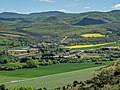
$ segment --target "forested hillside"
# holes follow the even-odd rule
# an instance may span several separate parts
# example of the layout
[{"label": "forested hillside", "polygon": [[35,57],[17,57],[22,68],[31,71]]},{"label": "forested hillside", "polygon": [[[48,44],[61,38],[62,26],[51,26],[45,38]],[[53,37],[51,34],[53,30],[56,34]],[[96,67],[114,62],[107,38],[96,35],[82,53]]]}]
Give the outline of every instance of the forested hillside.
[{"label": "forested hillside", "polygon": [[[120,32],[119,27],[120,23],[119,21],[120,11],[118,10],[113,10],[115,11],[105,12],[92,12],[76,14],[70,13],[66,13],[55,11],[46,12],[38,13],[24,14],[20,14],[9,12],[5,12],[0,14],[0,19],[1,27],[2,29],[5,25],[6,26],[9,28],[14,28],[9,32],[13,32],[24,33],[33,37],[37,40],[41,42],[50,42],[54,43],[55,42],[60,43],[63,38],[67,36],[68,38],[63,42],[68,42],[68,46],[71,42],[71,44],[80,44],[79,42],[83,43],[87,42],[88,43],[100,43],[111,42],[116,41],[120,39]],[[104,37],[98,37],[98,39],[94,38],[89,38],[89,41],[88,38],[81,37],[82,34],[86,34],[84,33],[98,33],[103,34],[106,36]],[[5,31],[1,29],[1,31],[7,32]],[[47,38],[44,37],[49,37],[49,39]],[[41,40],[37,39],[40,38],[41,38]]]}]

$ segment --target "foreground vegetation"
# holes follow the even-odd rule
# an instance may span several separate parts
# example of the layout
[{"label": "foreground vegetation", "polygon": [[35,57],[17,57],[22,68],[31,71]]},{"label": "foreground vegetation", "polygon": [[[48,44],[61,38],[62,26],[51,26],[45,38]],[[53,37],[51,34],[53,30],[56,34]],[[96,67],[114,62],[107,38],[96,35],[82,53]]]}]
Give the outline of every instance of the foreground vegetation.
[{"label": "foreground vegetation", "polygon": [[[114,64],[104,67],[103,67],[99,69],[95,68],[97,69],[95,73],[93,78],[91,79],[88,78],[88,76],[87,77],[86,76],[82,76],[83,75],[88,75],[88,74],[86,73],[89,73],[93,71],[94,70],[96,69],[81,70],[83,71],[76,71],[71,72],[67,73],[71,76],[70,77],[77,76],[75,75],[79,74],[79,76],[79,80],[81,76],[82,77],[82,80],[83,80],[85,81],[80,81],[76,80],[75,79],[76,77],[74,77],[74,80],[75,80],[73,83],[63,87],[64,88],[59,87],[55,89],[58,90],[75,90],[73,89],[80,90],[78,89],[83,90],[102,90],[100,89],[106,90],[110,90],[108,89],[113,90],[113,89],[117,90],[119,89],[119,85],[120,81],[119,76],[120,72],[119,74],[119,66],[120,62],[119,64],[120,61],[116,62]],[[35,81],[35,82],[37,81],[41,82],[38,79],[40,78],[35,78],[37,79],[33,79],[24,81],[25,80],[21,81],[15,82],[12,83],[8,83],[8,85],[10,84],[10,86],[19,85],[16,83],[21,83],[21,85],[27,85],[27,82],[29,82],[29,84],[32,84],[28,81]],[[52,80],[53,85],[52,83],[53,86],[55,78],[53,77],[56,77],[54,76],[59,77],[59,74],[57,75],[49,76],[47,77],[51,77],[51,79],[49,78],[49,79],[46,77],[43,78],[46,80],[51,80],[54,79],[53,82]],[[14,90],[15,88],[19,90],[20,86],[18,87],[12,88],[9,90]],[[37,90],[33,87],[29,86],[27,86],[33,88],[31,89],[26,89],[29,90]],[[43,86],[44,87],[39,90],[48,90]],[[1,85],[0,88],[5,88],[5,86],[3,85]],[[90,79],[88,80],[83,79],[83,77],[85,77],[87,78],[86,79]],[[39,86],[42,84],[38,84],[36,83],[34,84]],[[60,80],[60,82],[58,78],[59,84],[61,81],[63,84],[62,80]],[[65,77],[66,75],[63,72],[63,76]],[[24,86],[20,88],[25,88]],[[83,74],[81,75],[80,76],[80,73]],[[89,77],[92,77],[90,75],[89,75]],[[67,77],[66,78],[69,76],[67,74]],[[65,79],[64,77],[64,79],[63,81],[66,82],[64,81]],[[58,85],[55,84],[57,87]],[[72,76],[72,73],[74,75]],[[52,87],[51,85],[50,88]],[[50,81],[46,81],[48,82]],[[34,85],[33,83],[32,85]],[[45,85],[44,83],[43,85]],[[47,87],[49,87],[48,85]],[[77,78],[78,79],[78,76]],[[41,79],[42,81],[42,78]],[[56,84],[56,81],[55,82]]]},{"label": "foreground vegetation", "polygon": [[95,76],[91,79],[83,82],[81,81],[82,82],[76,81],[74,81],[73,84],[66,86],[65,86],[62,88],[57,88],[57,90],[102,90],[100,89],[105,90],[119,90],[120,88],[120,61],[119,61],[115,63],[106,67],[101,68],[97,70],[96,69],[96,73]]}]

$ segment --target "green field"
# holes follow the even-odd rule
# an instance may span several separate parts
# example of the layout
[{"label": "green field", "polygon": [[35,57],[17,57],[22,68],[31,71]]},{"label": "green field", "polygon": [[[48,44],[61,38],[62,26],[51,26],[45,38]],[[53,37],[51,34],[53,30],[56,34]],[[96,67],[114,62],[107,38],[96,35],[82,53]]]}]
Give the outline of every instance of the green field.
[{"label": "green field", "polygon": [[23,67],[21,66],[26,65],[26,63],[11,63],[7,64],[3,64],[0,66],[11,67],[21,67],[19,66]]},{"label": "green field", "polygon": [[92,77],[94,73],[94,71],[99,67],[93,67],[95,68],[91,68],[79,70],[69,72],[56,74],[50,75],[39,77],[29,79],[18,81],[7,83],[6,85],[8,88],[18,86],[33,86],[37,88],[44,87],[48,88],[46,89],[51,89],[63,86],[69,84],[73,83],[74,80],[80,80],[78,81],[86,80],[92,78]]},{"label": "green field", "polygon": [[[38,68],[30,69],[24,69],[12,71],[0,71],[0,75],[1,79],[0,78],[0,83],[6,83],[7,87],[11,87],[19,85],[31,85],[36,87],[37,88],[41,87],[42,86],[48,87],[49,88],[53,88],[70,83],[75,80],[85,80],[92,77],[92,72],[97,68],[95,67],[103,66],[101,65],[95,65],[94,63],[88,62],[84,62],[86,63],[71,63],[59,64],[47,66],[42,66]],[[106,65],[113,63],[114,62],[105,62]],[[19,80],[23,80],[24,81],[20,81],[19,83]],[[15,81],[16,81],[18,82],[14,82]],[[64,83],[62,82],[65,81]]]}]

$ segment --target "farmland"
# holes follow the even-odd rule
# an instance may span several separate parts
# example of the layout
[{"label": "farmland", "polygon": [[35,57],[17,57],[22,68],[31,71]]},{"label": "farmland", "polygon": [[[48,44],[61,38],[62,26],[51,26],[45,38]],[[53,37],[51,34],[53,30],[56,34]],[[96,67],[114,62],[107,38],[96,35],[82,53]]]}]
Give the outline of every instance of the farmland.
[{"label": "farmland", "polygon": [[[6,76],[10,76],[14,77],[12,76],[16,77],[17,74],[17,77],[32,78],[42,76],[53,74],[66,72],[71,71],[83,69],[88,68],[99,66],[101,65],[95,65],[92,63],[82,63],[78,64],[80,63],[74,64],[69,64],[65,63],[67,64],[59,64],[55,65],[45,66],[44,67],[42,66],[38,68],[32,69],[26,69],[11,71],[0,71],[0,75]],[[4,82],[6,81],[2,81],[0,82]]]},{"label": "farmland", "polygon": [[70,46],[66,46],[63,48],[74,49],[78,49],[91,48],[97,47],[108,46],[112,46],[118,43],[114,42],[111,42],[109,43],[98,44],[92,45],[80,45]]},{"label": "farmland", "polygon": [[80,36],[87,37],[101,37],[105,36],[99,33],[94,33],[92,34],[84,34]]},{"label": "farmland", "polygon": [[26,86],[32,85],[33,86],[37,88],[44,87],[46,87],[48,89],[52,89],[66,85],[71,83],[75,80],[81,80],[81,81],[89,79],[92,77],[93,77],[94,71],[99,67],[95,67],[93,68],[85,69],[72,71],[70,72],[61,73],[57,74],[50,75],[39,77],[28,79],[24,79],[20,81],[18,79],[18,82],[16,81],[9,83],[8,83],[5,85],[9,88],[10,87],[14,87],[19,85]]},{"label": "farmland", "polygon": [[[85,80],[91,77],[92,77],[92,73],[89,72],[94,72],[95,68],[103,65],[95,65],[94,63],[86,62],[84,63],[77,63],[61,64],[48,66],[36,68],[37,69],[26,69],[11,71],[0,71],[0,78],[1,76],[0,82],[2,83],[6,83],[7,86],[10,87],[15,86],[19,84],[20,85],[31,85],[31,84],[38,88],[39,87],[41,83],[49,88],[53,88],[66,84],[70,83],[76,79]],[[60,84],[59,82],[60,82],[65,79],[65,77],[67,81],[65,81],[66,82]],[[105,65],[109,65],[110,64],[114,62],[105,62]],[[17,83],[11,82],[14,81],[18,81],[21,80],[21,81]],[[51,81],[53,82],[51,85]],[[81,77],[85,76],[84,77],[84,78]],[[10,83],[7,83],[8,81]],[[60,77],[59,79],[57,78]],[[89,69],[90,68],[92,69]],[[62,73],[64,74],[61,74]]]}]

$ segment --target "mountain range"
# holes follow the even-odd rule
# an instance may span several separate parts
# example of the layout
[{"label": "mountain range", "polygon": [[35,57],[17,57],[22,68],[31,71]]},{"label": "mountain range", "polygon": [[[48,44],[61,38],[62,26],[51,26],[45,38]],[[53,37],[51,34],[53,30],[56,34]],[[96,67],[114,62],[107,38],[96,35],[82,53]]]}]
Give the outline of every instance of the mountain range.
[{"label": "mountain range", "polygon": [[22,20],[24,19],[25,21],[26,19],[28,20],[32,19],[33,20],[41,20],[42,22],[46,21],[46,20],[50,22],[52,21],[54,25],[54,21],[56,24],[56,20],[57,21],[61,23],[75,25],[85,25],[89,24],[87,25],[101,24],[113,22],[119,22],[120,20],[120,10],[112,10],[114,11],[104,12],[99,12],[93,11],[95,12],[79,13],[67,13],[56,11],[43,12],[39,13],[22,14],[21,14],[10,12],[6,12],[0,13],[0,20],[7,20],[9,21]]}]

